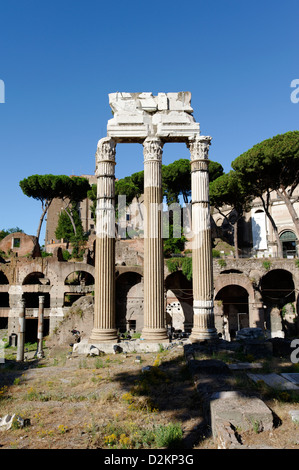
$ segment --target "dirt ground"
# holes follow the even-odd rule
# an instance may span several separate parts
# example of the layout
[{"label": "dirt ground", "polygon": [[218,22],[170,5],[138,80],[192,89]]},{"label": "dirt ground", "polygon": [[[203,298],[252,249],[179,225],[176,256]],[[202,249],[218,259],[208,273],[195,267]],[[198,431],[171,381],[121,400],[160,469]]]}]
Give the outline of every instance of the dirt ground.
[{"label": "dirt ground", "polygon": [[[29,354],[26,362],[17,365],[12,359],[1,365],[0,384],[0,419],[9,414],[15,414],[30,420],[30,425],[20,429],[15,423],[8,431],[0,431],[0,448],[5,449],[138,449],[171,448],[172,443],[176,449],[217,449],[217,445],[213,440],[202,416],[201,403],[186,365],[182,345],[177,345],[171,349],[157,353],[147,353],[113,354],[94,357],[74,356],[69,348],[61,346],[45,347],[45,358],[37,360]],[[299,449],[299,424],[294,423],[289,414],[290,410],[299,409],[299,403],[270,399],[266,404],[271,408],[276,417],[277,427],[271,431],[257,433],[253,430],[241,435],[243,446],[256,447],[268,447],[278,449]],[[172,436],[168,441],[165,437],[165,428]],[[144,370],[148,366],[152,366],[149,372]]]}]

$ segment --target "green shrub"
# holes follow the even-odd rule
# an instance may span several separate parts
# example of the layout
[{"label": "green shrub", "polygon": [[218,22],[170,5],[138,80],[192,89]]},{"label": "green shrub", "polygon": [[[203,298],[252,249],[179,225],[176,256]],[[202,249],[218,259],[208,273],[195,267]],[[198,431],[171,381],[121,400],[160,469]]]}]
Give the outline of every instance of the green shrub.
[{"label": "green shrub", "polygon": [[262,264],[264,268],[264,269],[268,271],[269,270],[271,266],[271,262],[269,261],[264,261]]},{"label": "green shrub", "polygon": [[63,249],[62,254],[64,261],[68,261],[71,257],[71,255],[68,250],[64,250]]},{"label": "green shrub", "polygon": [[166,264],[168,268],[168,270],[172,273],[178,271],[180,267],[181,268],[183,273],[189,281],[192,279],[192,258],[190,257],[184,257],[180,258],[174,258],[166,260]]},{"label": "green shrub", "polygon": [[213,258],[220,258],[221,256],[221,255],[220,251],[216,249],[212,249],[212,254]]},{"label": "green shrub", "polygon": [[219,266],[222,267],[226,267],[227,264],[225,260],[223,259],[219,259],[218,262]]},{"label": "green shrub", "polygon": [[182,271],[183,273],[190,282],[192,278],[192,258],[188,257],[184,258],[183,257],[182,266]]},{"label": "green shrub", "polygon": [[50,257],[53,256],[53,253],[49,253],[44,251],[41,251],[41,254],[42,258]]}]

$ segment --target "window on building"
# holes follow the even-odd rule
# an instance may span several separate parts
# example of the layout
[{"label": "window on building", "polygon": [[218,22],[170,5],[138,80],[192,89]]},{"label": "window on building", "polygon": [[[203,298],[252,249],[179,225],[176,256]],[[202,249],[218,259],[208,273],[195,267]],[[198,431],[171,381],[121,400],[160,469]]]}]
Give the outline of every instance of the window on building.
[{"label": "window on building", "polygon": [[20,238],[13,238],[13,248],[19,248],[20,246],[20,240],[21,242]]},{"label": "window on building", "polygon": [[287,258],[292,258],[296,257],[296,241],[297,239],[295,233],[291,231],[285,231],[280,235],[280,239],[282,243],[283,252],[283,256]]}]

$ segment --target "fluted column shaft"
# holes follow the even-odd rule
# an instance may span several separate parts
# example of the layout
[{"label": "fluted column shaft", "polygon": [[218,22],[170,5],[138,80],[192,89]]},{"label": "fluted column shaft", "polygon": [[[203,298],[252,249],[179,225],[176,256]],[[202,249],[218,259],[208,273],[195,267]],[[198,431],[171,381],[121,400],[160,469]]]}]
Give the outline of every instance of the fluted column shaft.
[{"label": "fluted column shaft", "polygon": [[208,154],[211,137],[199,136],[189,141],[189,147],[191,155],[191,181],[192,203],[192,260],[193,282],[193,302],[194,320],[193,327],[190,338],[193,341],[217,338],[217,332],[214,325],[213,296],[213,280],[211,235],[210,214],[209,193]]},{"label": "fluted column shaft", "polygon": [[167,335],[164,302],[164,265],[163,252],[162,229],[162,216],[161,212],[162,204],[162,177],[161,173],[162,165],[162,152],[163,144],[160,139],[153,137],[149,137],[143,142],[144,150],[144,201],[145,215],[144,238],[144,327],[142,331],[142,338],[147,341],[151,341],[155,342],[167,340]]},{"label": "fluted column shaft", "polygon": [[114,140],[109,138],[104,138],[99,141],[96,156],[97,198],[96,249],[95,270],[95,296],[94,319],[94,326],[90,337],[89,342],[97,343],[117,340],[117,331],[115,327],[115,154],[116,144]]},{"label": "fluted column shaft", "polygon": [[39,300],[38,321],[37,342],[37,355],[39,358],[43,357],[43,339],[44,319],[44,304],[45,296],[39,296]]}]

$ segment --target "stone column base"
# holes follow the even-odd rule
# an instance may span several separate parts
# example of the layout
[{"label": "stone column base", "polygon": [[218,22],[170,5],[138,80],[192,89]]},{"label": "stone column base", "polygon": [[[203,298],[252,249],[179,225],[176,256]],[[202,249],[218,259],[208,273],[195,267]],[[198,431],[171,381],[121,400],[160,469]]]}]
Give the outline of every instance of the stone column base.
[{"label": "stone column base", "polygon": [[206,329],[196,328],[197,327],[193,328],[191,334],[189,338],[192,343],[195,342],[204,341],[208,340],[211,341],[215,341],[219,339],[217,331],[215,328],[210,328]]},{"label": "stone column base", "polygon": [[144,328],[141,333],[141,337],[144,341],[151,342],[162,342],[169,341],[166,328],[159,329],[153,328]]},{"label": "stone column base", "polygon": [[90,343],[115,342],[118,340],[117,330],[115,329],[103,329],[93,328],[91,335],[88,341]]}]

